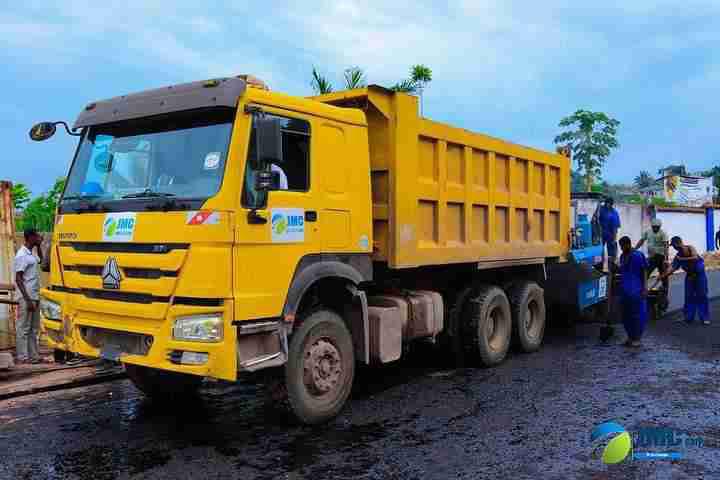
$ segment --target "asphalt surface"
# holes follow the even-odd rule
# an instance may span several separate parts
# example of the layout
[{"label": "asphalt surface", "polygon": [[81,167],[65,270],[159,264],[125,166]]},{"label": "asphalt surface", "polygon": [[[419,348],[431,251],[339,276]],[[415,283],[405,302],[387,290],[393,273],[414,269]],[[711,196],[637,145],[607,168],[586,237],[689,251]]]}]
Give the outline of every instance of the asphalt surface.
[{"label": "asphalt surface", "polygon": [[[164,404],[145,399],[127,380],[58,392],[46,393],[0,402],[0,479],[79,479],[84,480],[218,478],[259,479],[483,479],[487,478],[548,479],[701,479],[720,478],[720,376],[720,320],[711,326],[674,324],[672,314],[650,325],[641,350],[629,350],[619,344],[625,339],[619,324],[615,337],[607,346],[598,342],[599,324],[549,328],[542,351],[532,354],[512,353],[504,364],[492,369],[469,368],[449,369],[428,350],[418,351],[401,363],[359,372],[351,401],[338,419],[322,427],[301,427],[264,405],[261,385],[208,383],[197,402]],[[703,447],[687,447],[681,461],[634,461],[608,467],[591,454],[598,447],[589,440],[594,425],[613,419],[632,432],[644,427],[667,427],[703,440]],[[713,303],[713,317],[719,319],[720,303]]]}]

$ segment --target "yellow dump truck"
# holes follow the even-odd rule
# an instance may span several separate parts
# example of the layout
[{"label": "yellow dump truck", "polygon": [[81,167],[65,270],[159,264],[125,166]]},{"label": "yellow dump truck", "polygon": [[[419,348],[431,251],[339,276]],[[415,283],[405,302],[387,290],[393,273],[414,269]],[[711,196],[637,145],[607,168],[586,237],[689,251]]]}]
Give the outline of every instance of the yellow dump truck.
[{"label": "yellow dump truck", "polygon": [[33,140],[48,139],[59,125],[80,138],[59,208],[53,240],[50,286],[41,293],[44,323],[55,346],[84,355],[122,361],[131,380],[147,395],[174,395],[191,392],[205,376],[232,381],[245,374],[271,368],[282,373],[291,410],[305,423],[323,422],[339,413],[351,390],[356,363],[383,363],[399,360],[404,346],[416,341],[439,342],[438,355],[450,351],[489,366],[502,362],[513,342],[526,353],[540,348],[546,326],[544,286],[551,265],[562,263],[568,250],[570,194],[569,159],[419,117],[416,97],[374,86],[305,99],[274,92],[252,77],[240,76],[173,86],[91,103],[82,110],[72,129],[62,122],[43,122],[30,129]]}]

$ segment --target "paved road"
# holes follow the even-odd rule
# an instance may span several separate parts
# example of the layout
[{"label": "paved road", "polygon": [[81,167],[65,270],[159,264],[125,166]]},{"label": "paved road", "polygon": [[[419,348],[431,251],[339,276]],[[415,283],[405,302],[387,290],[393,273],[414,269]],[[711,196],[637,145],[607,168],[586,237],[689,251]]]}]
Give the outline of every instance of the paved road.
[{"label": "paved road", "polygon": [[[183,404],[157,405],[139,395],[127,381],[32,396],[0,403],[0,479],[77,479],[81,480],[206,478],[271,479],[481,479],[485,478],[548,479],[685,479],[720,478],[720,376],[720,322],[710,327],[679,325],[665,318],[652,325],[641,351],[631,351],[619,346],[620,334],[609,347],[598,344],[599,325],[579,325],[569,330],[549,330],[545,347],[534,355],[513,354],[500,368],[443,370],[427,351],[403,363],[361,373],[349,407],[331,424],[314,428],[296,426],[261,405],[256,384],[208,384],[200,401]],[[675,463],[636,461],[609,468],[591,456],[590,432],[595,423],[614,418],[631,431],[650,426],[673,428],[704,441],[704,446],[686,449],[686,459]],[[714,314],[720,313],[720,303],[715,303]]]}]

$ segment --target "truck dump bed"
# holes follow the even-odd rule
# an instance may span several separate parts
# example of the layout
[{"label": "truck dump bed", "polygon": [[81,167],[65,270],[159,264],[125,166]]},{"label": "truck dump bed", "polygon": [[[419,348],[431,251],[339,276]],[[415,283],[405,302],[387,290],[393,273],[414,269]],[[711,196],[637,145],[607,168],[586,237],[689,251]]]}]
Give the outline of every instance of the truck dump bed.
[{"label": "truck dump bed", "polygon": [[338,106],[362,108],[367,114],[373,205],[373,227],[375,259],[395,268],[402,268],[455,263],[478,263],[479,268],[508,263],[532,263],[564,255],[567,250],[570,200],[570,161],[566,157],[521,146],[419,117],[416,97],[393,92],[376,86],[323,95],[313,99]]}]

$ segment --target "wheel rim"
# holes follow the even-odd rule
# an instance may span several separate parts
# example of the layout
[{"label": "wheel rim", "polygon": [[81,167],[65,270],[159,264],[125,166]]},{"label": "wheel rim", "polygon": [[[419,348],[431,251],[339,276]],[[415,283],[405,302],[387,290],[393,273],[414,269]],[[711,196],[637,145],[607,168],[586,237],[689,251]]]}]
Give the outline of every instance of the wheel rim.
[{"label": "wheel rim", "polygon": [[322,337],[318,339],[306,347],[304,356],[303,375],[304,383],[309,393],[316,397],[320,397],[331,395],[340,387],[344,372],[342,366],[342,358],[338,349],[329,338]]},{"label": "wheel rim", "polygon": [[492,350],[497,351],[501,350],[505,341],[506,331],[505,320],[503,312],[499,306],[495,306],[489,313],[486,324],[485,335],[489,346]]},{"label": "wheel rim", "polygon": [[525,324],[525,330],[528,336],[534,339],[538,337],[540,333],[541,326],[540,317],[540,307],[536,300],[529,300],[527,307],[527,312]]}]

